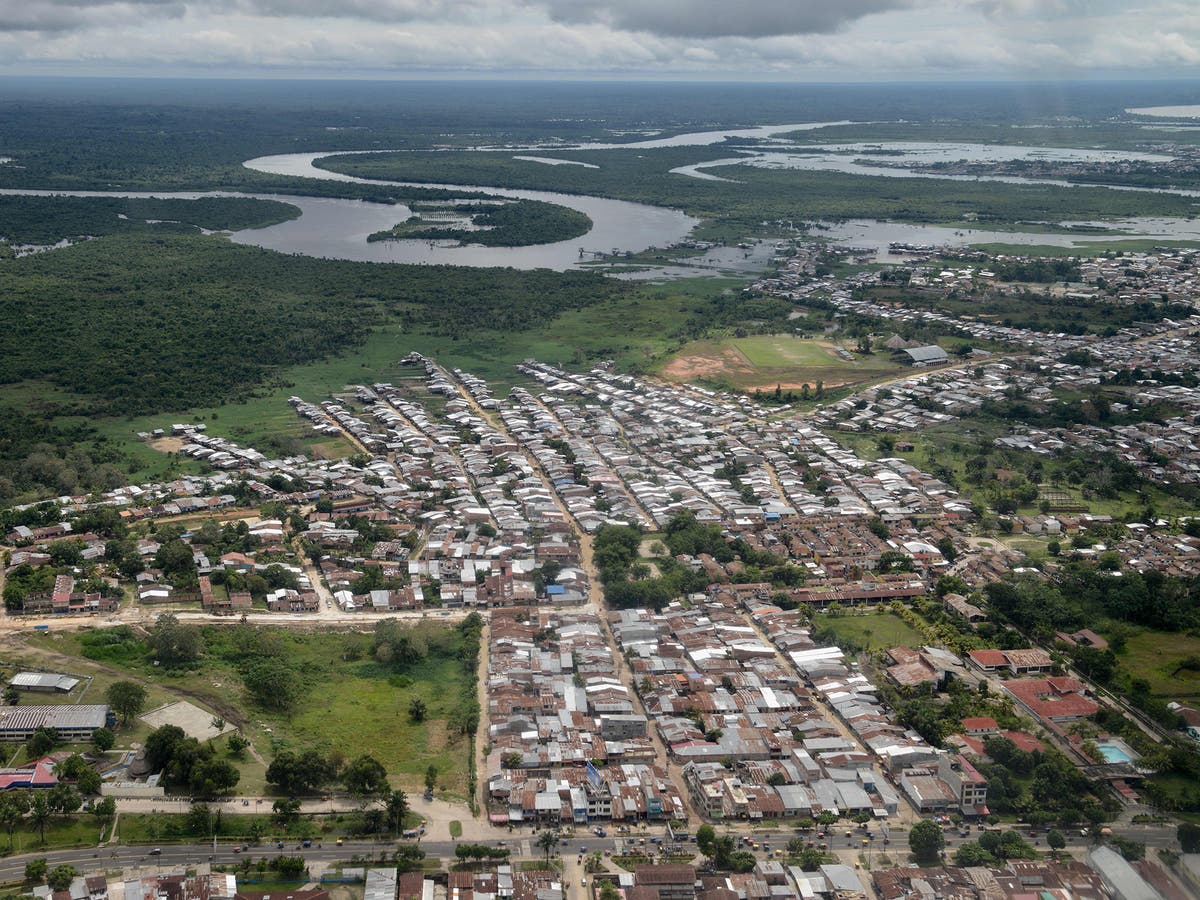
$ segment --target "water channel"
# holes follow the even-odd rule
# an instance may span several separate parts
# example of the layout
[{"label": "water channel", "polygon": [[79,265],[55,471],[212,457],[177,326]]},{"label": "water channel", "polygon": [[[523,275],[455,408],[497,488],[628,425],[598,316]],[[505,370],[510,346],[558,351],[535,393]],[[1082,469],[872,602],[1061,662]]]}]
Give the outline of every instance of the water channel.
[{"label": "water channel", "polygon": [[[374,185],[440,188],[484,193],[503,198],[538,200],[562,205],[587,214],[594,226],[581,238],[529,247],[488,247],[422,240],[367,242],[368,234],[390,228],[412,215],[408,207],[353,200],[304,196],[227,192],[133,192],[0,190],[2,194],[173,198],[194,199],[205,195],[277,200],[300,208],[301,217],[263,228],[242,230],[230,235],[234,242],[287,253],[360,261],[566,270],[592,260],[592,251],[635,251],[667,246],[686,238],[699,221],[677,210],[592,196],[469,185],[419,183],[365,179],[316,168],[316,159],[349,153],[342,151],[265,156],[244,162],[248,169],[277,175]],[[929,177],[953,180],[990,180],[1019,184],[1071,184],[1067,182],[1002,176],[959,176],[912,172],[903,166],[935,162],[1029,160],[1050,161],[1166,160],[1163,155],[1106,151],[927,142],[837,143],[803,146],[784,136],[847,122],[821,122],[702,132],[624,143],[540,144],[517,147],[483,147],[474,149],[496,152],[647,149],[684,146],[710,146],[730,139],[762,142],[735,151],[740,155],[671,170],[691,177],[736,180],[727,170],[719,176],[703,171],[713,167],[743,165],[806,169],[897,177]],[[962,245],[989,242],[1072,246],[1092,241],[1112,241],[1112,235],[1001,232],[865,221],[838,223],[820,235],[840,243],[875,248],[884,259],[890,242]],[[1173,218],[1149,218],[1102,224],[1130,235],[1164,239],[1200,240],[1200,221]],[[538,156],[531,164],[554,164],[553,157]],[[1164,191],[1197,197],[1198,191]],[[873,165],[872,153],[885,164]]]}]

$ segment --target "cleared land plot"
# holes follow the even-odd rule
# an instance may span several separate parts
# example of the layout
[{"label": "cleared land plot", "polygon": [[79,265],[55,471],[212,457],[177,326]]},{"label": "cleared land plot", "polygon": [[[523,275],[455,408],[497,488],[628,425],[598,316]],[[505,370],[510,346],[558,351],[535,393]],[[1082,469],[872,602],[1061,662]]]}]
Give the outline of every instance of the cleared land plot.
[{"label": "cleared land plot", "polygon": [[[237,792],[266,791],[264,763],[281,750],[315,748],[326,754],[338,749],[349,759],[367,753],[385,765],[393,786],[419,792],[430,763],[438,769],[438,782],[450,795],[465,795],[469,743],[446,727],[461,698],[468,676],[456,655],[458,639],[453,639],[402,674],[371,659],[371,636],[352,632],[297,633],[283,629],[264,629],[273,654],[289,663],[303,687],[295,706],[287,713],[258,705],[246,692],[238,666],[226,655],[240,626],[204,627],[205,657],[185,668],[155,667],[144,643],[135,636],[118,648],[86,646],[88,631],[9,638],[13,658],[96,677],[87,698],[99,697],[111,682],[129,677],[148,686],[152,710],[184,703],[194,708],[184,729],[210,727],[214,714],[226,719],[226,731],[239,730],[251,740],[254,750],[235,762],[242,776]],[[143,718],[117,731],[118,747],[144,741],[154,725]],[[407,712],[414,696],[426,701],[427,713],[423,722],[413,722]],[[430,635],[450,634],[437,627]],[[99,659],[84,658],[85,649]],[[215,741],[223,747],[224,735]]]},{"label": "cleared land plot", "polygon": [[888,354],[860,355],[849,350],[849,360],[832,343],[780,334],[698,341],[686,346],[662,368],[661,374],[669,380],[686,382],[700,380],[712,383],[722,383],[739,390],[773,390],[776,384],[787,390],[799,390],[806,384],[814,391],[819,380],[827,389],[870,382],[902,371],[905,367],[893,361]]},{"label": "cleared land plot", "polygon": [[841,616],[818,615],[814,619],[814,625],[822,629],[828,629],[834,632],[840,644],[843,639],[859,647],[873,649],[900,646],[920,646],[926,641],[921,634],[891,612],[858,616],[853,615]]},{"label": "cleared land plot", "polygon": [[139,717],[153,728],[158,728],[164,725],[174,725],[182,729],[188,736],[204,741],[237,729],[225,722],[220,729],[214,726],[215,716],[187,701],[170,702]]},{"label": "cleared land plot", "polygon": [[1150,685],[1152,694],[1165,698],[1195,701],[1200,695],[1200,672],[1181,668],[1179,664],[1189,657],[1200,657],[1200,638],[1182,634],[1154,631],[1146,631],[1128,639],[1125,651],[1118,657],[1121,666],[1134,678],[1145,679]]}]

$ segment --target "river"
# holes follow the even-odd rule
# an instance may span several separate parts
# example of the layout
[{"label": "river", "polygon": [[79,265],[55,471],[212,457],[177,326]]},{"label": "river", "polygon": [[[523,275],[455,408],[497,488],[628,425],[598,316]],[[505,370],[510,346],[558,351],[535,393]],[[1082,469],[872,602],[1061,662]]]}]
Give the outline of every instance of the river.
[{"label": "river", "polygon": [[[527,247],[486,247],[420,240],[367,242],[368,234],[390,228],[412,215],[409,207],[335,198],[232,192],[209,192],[0,190],[1,194],[136,197],[188,199],[214,196],[277,200],[300,208],[301,217],[281,223],[232,233],[232,242],[307,256],[360,261],[566,270],[593,259],[592,252],[637,251],[674,244],[686,238],[700,221],[678,210],[592,196],[470,185],[418,183],[364,179],[315,167],[315,159],[354,153],[330,151],[266,156],[246,161],[245,167],[268,174],[364,184],[435,188],[485,193],[504,198],[537,200],[562,205],[587,214],[594,226],[581,238]],[[887,163],[1009,159],[1074,160],[1119,159],[1158,160],[1170,157],[1134,153],[931,142],[829,144],[800,148],[778,137],[770,149],[748,148],[739,155],[671,170],[697,178],[736,180],[702,171],[707,168],[737,164],[809,169],[901,177],[936,177],[952,180],[972,180],[976,178],[915,173],[890,166],[873,166],[862,157],[885,150]],[[885,250],[890,241],[957,244],[992,242],[1069,246],[1096,240],[1112,240],[1111,236],[1033,234],[1018,232],[990,232],[862,221],[839,224],[823,234],[837,242]],[[562,144],[551,142],[527,146],[474,148],[496,152],[643,149],[685,146],[709,146],[731,139],[771,140],[776,136],[852,122],[818,122],[699,132],[625,143]],[[1133,219],[1112,225],[1133,235],[1167,239],[1199,239],[1200,225],[1187,219]],[[1058,182],[999,176],[982,180],[1042,184]],[[674,268],[661,270],[664,275],[678,275]],[[535,165],[554,161],[544,156]],[[725,270],[720,261],[711,268]],[[1194,196],[1192,191],[1169,191]]]}]

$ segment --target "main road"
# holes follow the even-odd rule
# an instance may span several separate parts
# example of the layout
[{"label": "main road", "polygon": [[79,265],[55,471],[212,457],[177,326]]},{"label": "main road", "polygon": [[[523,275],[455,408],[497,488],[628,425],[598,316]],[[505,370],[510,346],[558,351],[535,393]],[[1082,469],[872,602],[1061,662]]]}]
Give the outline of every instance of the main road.
[{"label": "main road", "polygon": [[[382,853],[392,854],[400,844],[392,840],[368,841],[356,840],[337,845],[335,840],[326,840],[306,848],[294,842],[266,842],[250,845],[216,842],[201,842],[192,844],[126,845],[69,849],[19,855],[0,860],[0,883],[22,880],[27,861],[44,857],[50,867],[65,863],[84,873],[117,869],[166,872],[210,862],[233,867],[244,860],[278,856],[301,856],[320,870],[340,861],[369,865],[372,859],[380,862]],[[844,828],[834,828],[826,840],[842,862],[853,865],[860,854],[886,852],[902,859],[907,853],[907,834],[894,834],[888,847],[878,837],[864,846],[862,832],[855,828],[847,838]],[[655,849],[658,835],[605,838],[577,834],[561,841],[556,850],[568,861],[584,852],[617,851],[635,845],[648,851]],[[1178,848],[1175,827],[1159,825],[1131,825],[1112,829],[1123,837],[1146,844],[1147,848]],[[539,859],[533,832],[522,831],[479,843],[507,847],[516,858]],[[453,861],[458,841],[417,841],[428,857]],[[783,828],[775,832],[761,831],[745,834],[754,840],[772,843],[774,850],[784,850],[793,833]],[[1076,832],[1067,834],[1067,852],[1079,858],[1094,844]],[[949,859],[960,844],[978,839],[978,831],[964,837],[947,833],[946,854]],[[1038,850],[1046,849],[1041,835]],[[694,844],[688,847],[698,857]],[[243,853],[234,850],[247,845]]]}]

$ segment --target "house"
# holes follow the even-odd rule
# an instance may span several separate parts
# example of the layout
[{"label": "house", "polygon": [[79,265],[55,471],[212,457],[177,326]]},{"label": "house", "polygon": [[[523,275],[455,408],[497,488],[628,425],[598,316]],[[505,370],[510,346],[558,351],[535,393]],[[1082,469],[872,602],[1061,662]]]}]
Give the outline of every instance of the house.
[{"label": "house", "polygon": [[963,733],[970,736],[984,736],[999,734],[999,728],[997,723],[994,718],[988,717],[968,717],[962,719],[960,723],[962,725]]},{"label": "house", "polygon": [[1018,650],[994,650],[986,649],[969,651],[968,655],[971,661],[976,667],[985,672],[995,672],[1006,669],[1013,675],[1019,675],[1050,671],[1054,664],[1048,653],[1036,648]]},{"label": "house", "polygon": [[1087,696],[1087,688],[1076,679],[1068,677],[1052,677],[1044,679],[1025,679],[1007,682],[1004,687],[1014,698],[1040,721],[1056,723],[1070,722],[1093,715],[1098,711],[1099,705]]},{"label": "house", "polygon": [[1108,649],[1109,645],[1106,639],[1089,629],[1082,629],[1073,633],[1056,632],[1057,639],[1071,646],[1080,646],[1089,647],[1102,652]]},{"label": "house", "polygon": [[956,593],[948,593],[943,600],[945,607],[950,611],[960,616],[972,625],[987,621],[988,616],[982,609],[968,602],[964,596]]},{"label": "house", "polygon": [[967,655],[972,664],[984,672],[995,672],[1007,666],[1007,661],[1002,651],[989,649],[970,650]]}]

